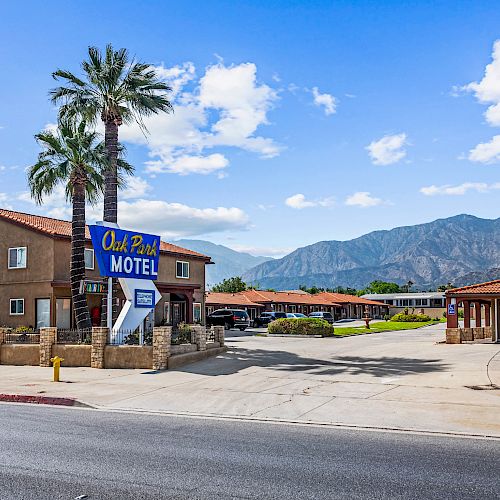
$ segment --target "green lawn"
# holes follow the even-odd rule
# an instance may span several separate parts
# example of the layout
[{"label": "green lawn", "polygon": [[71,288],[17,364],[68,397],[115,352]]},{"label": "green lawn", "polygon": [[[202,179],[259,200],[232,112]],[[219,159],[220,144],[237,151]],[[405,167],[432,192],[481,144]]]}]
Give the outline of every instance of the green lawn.
[{"label": "green lawn", "polygon": [[364,326],[358,327],[335,327],[335,335],[337,336],[369,333],[371,332],[392,331],[409,330],[440,323],[442,321],[434,321],[414,323],[410,322],[399,322],[386,321],[382,322],[378,322],[370,324],[370,329],[366,329]]}]

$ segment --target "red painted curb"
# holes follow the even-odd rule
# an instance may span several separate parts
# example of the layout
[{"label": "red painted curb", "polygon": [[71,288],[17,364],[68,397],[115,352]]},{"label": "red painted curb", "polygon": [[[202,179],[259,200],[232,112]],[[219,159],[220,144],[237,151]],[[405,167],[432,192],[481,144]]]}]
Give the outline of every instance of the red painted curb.
[{"label": "red painted curb", "polygon": [[32,395],[18,395],[0,394],[0,402],[15,402],[20,403],[43,404],[52,405],[71,406],[75,406],[76,400],[69,398],[64,398],[44,396]]}]

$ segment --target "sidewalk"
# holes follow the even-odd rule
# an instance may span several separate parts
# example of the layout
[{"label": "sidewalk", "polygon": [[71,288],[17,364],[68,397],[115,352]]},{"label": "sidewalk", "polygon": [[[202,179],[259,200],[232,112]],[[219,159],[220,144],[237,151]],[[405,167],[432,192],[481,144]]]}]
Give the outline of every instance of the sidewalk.
[{"label": "sidewalk", "polygon": [[[306,339],[270,338],[238,335],[226,341],[230,351],[217,357],[176,370],[161,372],[142,370],[99,370],[87,368],[61,368],[61,384],[51,382],[52,368],[0,366],[0,394],[23,394],[74,398],[81,402],[98,408],[130,410],[321,423],[495,436],[500,438],[500,390],[491,390],[486,368],[487,363],[500,349],[500,344],[467,344],[455,345],[437,344],[445,337],[442,324],[423,329],[404,332],[392,332],[344,338]],[[493,383],[500,385],[500,354],[490,362],[489,373]]]}]

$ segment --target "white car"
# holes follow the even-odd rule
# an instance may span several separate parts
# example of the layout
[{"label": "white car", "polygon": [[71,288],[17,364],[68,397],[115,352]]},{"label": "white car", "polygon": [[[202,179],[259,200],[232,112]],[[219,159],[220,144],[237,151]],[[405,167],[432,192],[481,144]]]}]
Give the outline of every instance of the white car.
[{"label": "white car", "polygon": [[307,316],[301,313],[287,313],[287,318],[307,318]]}]

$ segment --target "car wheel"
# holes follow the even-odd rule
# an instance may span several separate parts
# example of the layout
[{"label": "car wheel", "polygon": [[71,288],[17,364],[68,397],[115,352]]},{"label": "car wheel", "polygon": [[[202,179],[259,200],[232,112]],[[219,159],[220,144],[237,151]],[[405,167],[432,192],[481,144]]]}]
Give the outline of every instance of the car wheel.
[{"label": "car wheel", "polygon": [[242,332],[246,330],[246,327],[239,327],[239,330]]},{"label": "car wheel", "polygon": [[231,330],[231,324],[227,322],[224,325],[225,330]]}]

